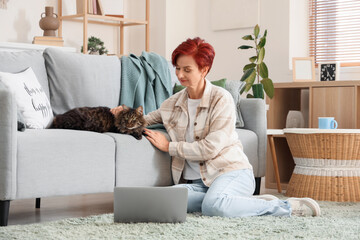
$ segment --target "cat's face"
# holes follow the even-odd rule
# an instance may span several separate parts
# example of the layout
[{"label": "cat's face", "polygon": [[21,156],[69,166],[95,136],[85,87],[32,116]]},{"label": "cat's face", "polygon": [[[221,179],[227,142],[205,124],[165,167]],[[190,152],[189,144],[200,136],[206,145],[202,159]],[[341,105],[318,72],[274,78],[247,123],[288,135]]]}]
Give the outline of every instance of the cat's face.
[{"label": "cat's face", "polygon": [[139,107],[135,109],[124,106],[124,109],[116,116],[114,126],[122,133],[128,133],[135,130],[140,128],[144,128],[146,122],[143,116],[143,110],[142,106]]}]

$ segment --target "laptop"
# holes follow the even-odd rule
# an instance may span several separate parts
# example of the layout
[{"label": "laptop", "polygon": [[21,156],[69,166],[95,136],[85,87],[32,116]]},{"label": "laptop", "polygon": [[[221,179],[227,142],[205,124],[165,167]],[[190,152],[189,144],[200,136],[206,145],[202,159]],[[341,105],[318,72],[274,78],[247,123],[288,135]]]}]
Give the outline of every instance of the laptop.
[{"label": "laptop", "polygon": [[117,222],[127,223],[132,222],[149,222],[170,223],[185,222],[187,213],[187,199],[188,193],[186,188],[178,187],[115,187],[114,192],[114,221]]}]

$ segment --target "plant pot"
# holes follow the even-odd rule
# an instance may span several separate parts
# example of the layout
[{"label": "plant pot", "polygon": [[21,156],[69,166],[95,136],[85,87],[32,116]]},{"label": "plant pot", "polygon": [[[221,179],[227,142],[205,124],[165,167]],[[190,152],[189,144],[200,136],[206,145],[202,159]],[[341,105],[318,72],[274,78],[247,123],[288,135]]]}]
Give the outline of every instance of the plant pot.
[{"label": "plant pot", "polygon": [[262,84],[253,84],[252,87],[253,94],[254,98],[259,98],[264,99],[264,89]]}]

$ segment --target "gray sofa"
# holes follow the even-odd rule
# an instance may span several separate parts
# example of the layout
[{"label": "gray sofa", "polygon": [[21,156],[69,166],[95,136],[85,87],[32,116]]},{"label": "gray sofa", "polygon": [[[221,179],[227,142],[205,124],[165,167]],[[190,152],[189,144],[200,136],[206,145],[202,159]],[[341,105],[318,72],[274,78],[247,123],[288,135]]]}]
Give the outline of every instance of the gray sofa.
[{"label": "gray sofa", "polygon": [[[172,184],[171,172],[170,168],[171,160],[169,155],[156,149],[144,138],[139,141],[131,136],[112,133],[99,133],[83,131],[52,129],[27,129],[23,132],[17,130],[17,108],[14,96],[0,83],[0,226],[7,226],[8,214],[11,200],[34,198],[38,200],[45,197],[66,195],[113,192],[115,186],[164,186]],[[114,107],[119,104],[121,64],[117,57],[91,56],[48,49],[44,53],[37,51],[11,52],[0,52],[0,72],[10,72],[14,73],[22,71],[28,67],[32,67],[40,83],[49,98],[55,115],[75,107],[88,106],[103,106]],[[264,101],[257,99],[242,99],[239,104],[245,127],[236,129],[245,151],[254,169],[257,181],[257,195],[260,187],[260,178],[265,175],[266,135],[266,118]]]}]

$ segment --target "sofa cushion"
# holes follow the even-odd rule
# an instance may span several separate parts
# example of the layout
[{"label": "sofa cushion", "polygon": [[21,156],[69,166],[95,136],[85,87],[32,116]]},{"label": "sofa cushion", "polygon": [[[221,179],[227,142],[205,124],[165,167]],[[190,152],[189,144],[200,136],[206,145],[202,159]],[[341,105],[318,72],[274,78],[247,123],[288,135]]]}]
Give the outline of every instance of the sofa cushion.
[{"label": "sofa cushion", "polygon": [[115,144],[113,139],[105,134],[83,131],[53,129],[39,130],[29,129],[24,132],[18,132],[17,149],[17,160],[16,164],[17,172],[17,181],[15,184],[17,188],[16,199],[32,198],[78,194],[105,192],[112,192],[115,180],[115,164],[114,160],[115,152]]},{"label": "sofa cushion", "polygon": [[95,107],[100,106],[113,107],[118,106],[120,98],[120,85],[121,65],[119,58],[115,56],[86,55],[77,53],[71,53],[52,48],[47,48],[44,52],[46,67],[49,79],[50,93],[50,100],[55,115],[60,114],[77,107]]},{"label": "sofa cushion", "polygon": [[242,143],[244,152],[248,158],[250,163],[253,167],[254,172],[255,174],[258,170],[259,166],[258,167],[259,162],[258,153],[258,138],[255,132],[245,129],[238,129],[237,127],[236,131],[238,135],[238,137],[241,142]]},{"label": "sofa cushion", "polygon": [[42,55],[42,51],[38,51],[32,50],[34,51],[10,52],[4,52],[0,51],[0,71],[5,72],[16,73],[21,72],[30,67],[32,68],[47,97],[49,98],[49,87],[47,75],[45,65],[44,59]]},{"label": "sofa cushion", "polygon": [[[112,133],[104,133],[114,138],[116,145],[116,161],[115,165],[116,181],[116,186],[167,186],[173,184],[171,174],[171,159],[170,155],[157,149],[144,137],[140,140],[137,140],[133,137],[128,135]],[[169,136],[165,133],[169,140]]]},{"label": "sofa cushion", "polygon": [[243,119],[241,115],[240,106],[239,107],[241,101],[240,92],[241,88],[245,85],[245,82],[242,82],[238,80],[227,80],[225,84],[225,89],[227,89],[231,94],[234,100],[235,105],[236,109],[236,127],[244,127],[244,123]]},{"label": "sofa cushion", "polygon": [[50,103],[42,87],[38,81],[31,67],[22,72],[18,73],[12,73],[0,72],[0,81],[7,86],[10,91],[14,94],[17,106],[18,114],[18,123],[23,121],[27,128],[44,128],[48,127],[51,123],[53,118],[53,113],[51,108]]}]

